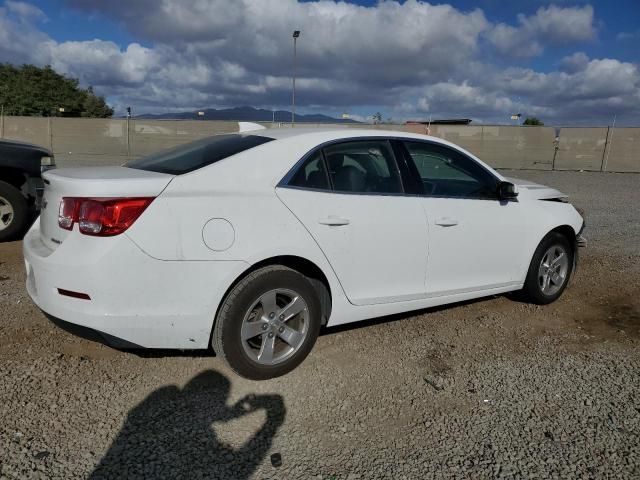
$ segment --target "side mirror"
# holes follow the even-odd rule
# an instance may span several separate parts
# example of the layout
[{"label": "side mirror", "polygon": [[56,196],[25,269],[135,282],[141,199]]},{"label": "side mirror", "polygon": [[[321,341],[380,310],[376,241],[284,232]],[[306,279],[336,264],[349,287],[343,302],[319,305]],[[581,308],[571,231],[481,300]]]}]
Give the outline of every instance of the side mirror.
[{"label": "side mirror", "polygon": [[504,200],[512,200],[516,199],[518,195],[518,191],[517,186],[509,182],[504,181],[499,183],[498,188],[498,195],[499,199]]}]

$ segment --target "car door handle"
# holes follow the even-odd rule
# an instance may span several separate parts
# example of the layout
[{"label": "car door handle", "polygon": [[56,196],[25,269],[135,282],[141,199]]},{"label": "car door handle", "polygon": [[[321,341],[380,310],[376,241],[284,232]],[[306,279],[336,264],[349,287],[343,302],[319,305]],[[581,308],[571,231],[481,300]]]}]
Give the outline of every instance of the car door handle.
[{"label": "car door handle", "polygon": [[454,226],[458,225],[458,220],[448,217],[444,217],[435,221],[435,224],[440,226],[447,227]]},{"label": "car door handle", "polygon": [[349,220],[344,218],[334,216],[330,216],[319,220],[319,223],[323,225],[334,226],[342,226],[347,225],[351,222]]}]

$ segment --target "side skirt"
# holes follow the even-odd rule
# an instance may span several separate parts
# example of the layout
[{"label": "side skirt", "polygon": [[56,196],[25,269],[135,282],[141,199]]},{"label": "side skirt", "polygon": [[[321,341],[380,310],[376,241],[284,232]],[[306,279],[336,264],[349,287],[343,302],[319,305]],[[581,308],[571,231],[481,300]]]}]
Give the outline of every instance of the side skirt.
[{"label": "side skirt", "polygon": [[523,288],[523,283],[513,283],[506,285],[480,290],[434,296],[418,300],[371,305],[359,306],[352,305],[347,302],[337,305],[334,304],[330,319],[326,325],[330,327],[378,317],[413,311],[455,303],[519,290]]}]

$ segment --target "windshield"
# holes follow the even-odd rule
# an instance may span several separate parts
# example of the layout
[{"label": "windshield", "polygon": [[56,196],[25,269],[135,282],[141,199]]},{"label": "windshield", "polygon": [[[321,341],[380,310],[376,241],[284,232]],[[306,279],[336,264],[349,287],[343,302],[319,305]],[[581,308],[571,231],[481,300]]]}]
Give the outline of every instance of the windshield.
[{"label": "windshield", "polygon": [[253,135],[229,134],[211,137],[186,144],[125,163],[125,167],[175,175],[187,173],[201,168],[236,154],[274,140],[271,138]]}]

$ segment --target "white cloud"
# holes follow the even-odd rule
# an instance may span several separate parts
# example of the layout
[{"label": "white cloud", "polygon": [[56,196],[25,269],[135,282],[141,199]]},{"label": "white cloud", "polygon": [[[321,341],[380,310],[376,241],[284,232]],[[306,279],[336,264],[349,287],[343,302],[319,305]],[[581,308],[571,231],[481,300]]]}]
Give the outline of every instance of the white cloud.
[{"label": "white cloud", "polygon": [[156,67],[161,57],[156,51],[143,47],[136,43],[132,43],[123,51],[114,43],[110,41],[93,40],[91,41],[71,41],[60,43],[49,41],[44,44],[45,49],[48,53],[50,62],[55,69],[79,78],[85,83],[96,85],[127,84],[142,84],[152,69]]},{"label": "white cloud", "polygon": [[131,0],[126,4],[93,0],[69,0],[78,8],[108,16],[136,34],[142,41],[121,47],[106,39],[58,42],[43,33],[38,24],[46,19],[38,8],[23,2],[6,2],[0,9],[0,62],[48,64],[60,71],[79,78],[83,85],[92,85],[120,110],[131,104],[135,111],[160,111],[234,105],[287,106],[290,101],[292,60],[292,29],[303,31],[298,42],[297,104],[332,112],[357,111],[368,108],[387,112],[397,119],[428,115],[470,117],[485,121],[502,120],[515,110],[542,116],[544,120],[607,117],[614,111],[632,118],[640,113],[640,86],[637,66],[614,59],[591,59],[579,51],[560,60],[558,71],[541,73],[529,68],[499,67],[482,61],[480,55],[495,52],[525,58],[541,54],[547,46],[587,41],[595,37],[594,12],[590,6],[561,8],[553,6],[538,9],[533,16],[518,16],[517,25],[491,24],[480,10],[464,12],[449,5],[434,5],[414,0],[403,2],[383,1],[369,7],[331,1],[299,2],[295,0]]},{"label": "white cloud", "polygon": [[[376,104],[391,104],[401,100],[405,87],[438,81],[443,77],[459,77],[477,50],[481,35],[490,25],[481,11],[462,12],[448,5],[433,5],[412,0],[400,4],[389,0],[370,7],[327,1],[301,3],[295,0],[182,1],[172,0],[139,0],[129,2],[125,8],[116,2],[76,2],[79,7],[110,15],[154,44],[149,49],[133,43],[123,50],[110,41],[98,40],[57,43],[50,39],[30,40],[29,52],[44,51],[37,59],[22,52],[26,61],[48,62],[61,71],[80,77],[83,82],[101,87],[109,95],[116,95],[133,84],[144,84],[154,96],[164,89],[193,89],[213,100],[227,104],[286,104],[289,99],[292,45],[291,33],[294,28],[303,31],[298,43],[298,83],[300,104],[337,106],[367,103]],[[201,98],[202,95],[189,94],[189,98]]]},{"label": "white cloud", "polygon": [[[404,3],[382,2],[374,7],[363,7],[351,4],[326,1],[301,3],[294,0],[238,0],[233,2],[161,0],[157,8],[148,8],[148,0],[128,2],[127,8],[117,8],[114,3],[93,2],[95,8],[113,16],[138,34],[142,33],[149,40],[169,45],[210,62],[223,61],[242,64],[250,75],[291,75],[292,34],[294,28],[302,31],[298,44],[299,75],[304,76],[354,79],[361,83],[379,85],[415,84],[426,78],[434,78],[459,70],[476,50],[480,34],[490,26],[483,13],[477,10],[465,14],[448,5],[432,5],[411,0]],[[87,9],[87,1],[78,4]]]},{"label": "white cloud", "polygon": [[0,7],[0,61],[15,63],[22,63],[29,61],[36,63],[42,63],[47,58],[35,47],[49,40],[48,36],[41,32],[36,25],[37,22],[45,19],[43,12],[36,7],[22,2],[9,2]]},{"label": "white cloud", "polygon": [[620,32],[616,35],[616,39],[622,41],[627,41],[640,39],[640,30],[635,30],[637,31],[625,32]]},{"label": "white cloud", "polygon": [[418,104],[419,110],[426,112],[435,112],[441,115],[461,116],[479,118],[496,115],[502,113],[504,117],[513,113],[515,106],[514,102],[509,98],[479,86],[474,86],[465,81],[461,84],[451,83],[439,83],[427,88],[423,97],[419,97]]},{"label": "white cloud", "polygon": [[501,23],[495,26],[488,34],[489,41],[494,45],[499,52],[514,57],[530,57],[542,54],[545,45],[559,45],[585,41],[593,39],[597,33],[594,24],[594,12],[592,6],[562,8],[552,5],[545,8],[541,6],[533,16],[518,15],[519,26],[515,27]]},{"label": "white cloud", "polygon": [[29,19],[37,21],[46,21],[47,17],[45,13],[39,8],[29,3],[19,1],[7,0],[4,4],[5,9],[10,13],[22,18]]},{"label": "white cloud", "polygon": [[565,57],[561,60],[560,65],[562,70],[568,73],[574,73],[585,70],[589,64],[589,57],[583,52],[577,52],[573,54]]},{"label": "white cloud", "polygon": [[454,82],[443,82],[427,86],[420,92],[417,102],[406,111],[424,117],[467,117],[483,121],[495,121],[504,122],[512,112],[542,117],[548,123],[552,122],[597,124],[610,119],[614,114],[630,123],[636,123],[640,112],[640,71],[637,65],[613,59],[590,59],[582,52],[563,58],[563,71],[544,73],[525,68],[508,68],[504,70],[484,70],[483,75],[476,75],[474,81]]},{"label": "white cloud", "polygon": [[548,103],[596,99],[596,98],[607,99],[618,96],[631,95],[640,88],[640,75],[637,67],[633,64],[613,59],[594,59],[589,61],[581,69],[571,72],[561,72],[541,73],[528,69],[512,68],[502,72],[493,79],[494,85],[508,94],[533,97],[538,103]]}]

